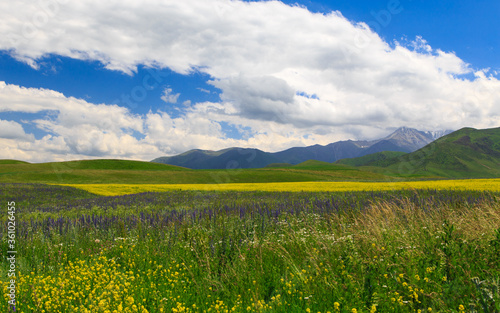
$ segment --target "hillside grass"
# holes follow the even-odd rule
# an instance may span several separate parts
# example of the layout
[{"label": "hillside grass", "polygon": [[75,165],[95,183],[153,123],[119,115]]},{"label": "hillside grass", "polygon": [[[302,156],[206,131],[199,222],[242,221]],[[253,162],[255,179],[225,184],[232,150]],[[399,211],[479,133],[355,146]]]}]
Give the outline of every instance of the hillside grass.
[{"label": "hillside grass", "polygon": [[297,169],[322,170],[323,171],[343,171],[341,170],[352,171],[354,168],[351,166],[346,166],[348,165],[330,163],[321,161],[313,160],[309,160],[296,165],[294,165],[290,168]]},{"label": "hillside grass", "polygon": [[0,164],[28,164],[30,163],[22,161],[7,159],[1,159],[0,162]]},{"label": "hillside grass", "polygon": [[388,160],[408,154],[404,152],[386,151],[382,151],[384,152],[380,152],[367,155],[361,157],[345,159],[338,160],[336,163],[351,166],[357,167],[362,166],[369,166],[375,163],[380,165]]}]

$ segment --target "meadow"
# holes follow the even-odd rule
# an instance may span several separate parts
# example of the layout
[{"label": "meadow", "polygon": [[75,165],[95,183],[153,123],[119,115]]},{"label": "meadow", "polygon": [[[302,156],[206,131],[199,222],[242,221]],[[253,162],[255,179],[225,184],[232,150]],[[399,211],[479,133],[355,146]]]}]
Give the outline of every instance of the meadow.
[{"label": "meadow", "polygon": [[[0,183],[0,198],[4,208],[9,201],[16,201],[17,265],[17,312],[323,312],[500,312],[500,195],[498,191],[477,190],[417,189],[354,191],[294,191],[177,190],[110,196],[104,196],[68,186]],[[2,213],[1,244],[2,256],[8,250],[6,216]],[[6,295],[8,263],[4,257],[0,268]],[[6,296],[0,298],[0,307],[8,308]]]}]

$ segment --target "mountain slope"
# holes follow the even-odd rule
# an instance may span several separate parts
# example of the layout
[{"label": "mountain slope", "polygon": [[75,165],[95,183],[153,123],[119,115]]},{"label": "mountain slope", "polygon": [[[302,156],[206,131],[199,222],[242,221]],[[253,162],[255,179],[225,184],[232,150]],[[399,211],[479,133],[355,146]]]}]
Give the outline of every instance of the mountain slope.
[{"label": "mountain slope", "polygon": [[375,164],[379,166],[383,161],[387,161],[401,156],[406,154],[405,152],[387,151],[382,151],[384,152],[379,152],[355,158],[350,158],[338,160],[336,163],[341,164],[352,166],[371,166]]},{"label": "mountain slope", "polygon": [[429,132],[424,132],[409,128],[402,127],[390,135],[382,139],[371,141],[351,141],[353,140],[335,142],[324,146],[320,145],[316,145],[305,147],[294,147],[280,152],[270,153],[255,149],[231,148],[218,151],[196,150],[192,150],[176,156],[168,157],[161,157],[153,160],[153,162],[175,165],[195,169],[216,169],[239,168],[260,168],[275,163],[283,163],[298,164],[310,160],[314,160],[332,163],[338,160],[348,158],[355,158],[374,153],[385,151],[412,152],[424,146],[433,141],[437,137],[450,131],[437,132],[433,133]]},{"label": "mountain slope", "polygon": [[305,147],[295,147],[279,152],[273,154],[282,162],[294,164],[298,164],[310,160],[316,160],[330,163],[343,158],[350,158],[358,156],[362,153],[363,149],[353,141],[341,141],[326,145],[326,146],[317,145]]},{"label": "mountain slope", "polygon": [[218,151],[200,150],[192,150],[176,156],[170,157],[163,157],[155,159],[151,162],[181,166],[193,169],[224,169],[247,168],[261,168],[273,163],[283,163],[272,154],[256,149],[234,148],[230,148]]},{"label": "mountain slope", "polygon": [[445,136],[428,145],[421,149],[409,154],[388,160],[384,160],[372,163],[371,165],[382,166],[391,171],[394,175],[401,176],[408,176],[433,175],[450,178],[463,178],[496,177],[500,177],[500,128],[480,130],[469,128],[465,128]]}]

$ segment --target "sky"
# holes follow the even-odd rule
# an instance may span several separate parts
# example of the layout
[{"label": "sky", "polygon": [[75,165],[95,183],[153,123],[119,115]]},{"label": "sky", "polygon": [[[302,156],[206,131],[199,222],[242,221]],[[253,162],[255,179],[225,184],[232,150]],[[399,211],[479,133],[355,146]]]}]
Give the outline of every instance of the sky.
[{"label": "sky", "polygon": [[500,2],[493,0],[458,0],[428,1],[424,0],[274,1],[206,0],[108,0],[70,0],[0,1],[0,158],[37,162],[106,158],[144,160],[179,154],[191,149],[217,150],[232,147],[250,147],[272,152],[297,146],[322,145],[341,140],[366,140],[380,138],[403,126],[426,131],[500,127]]}]

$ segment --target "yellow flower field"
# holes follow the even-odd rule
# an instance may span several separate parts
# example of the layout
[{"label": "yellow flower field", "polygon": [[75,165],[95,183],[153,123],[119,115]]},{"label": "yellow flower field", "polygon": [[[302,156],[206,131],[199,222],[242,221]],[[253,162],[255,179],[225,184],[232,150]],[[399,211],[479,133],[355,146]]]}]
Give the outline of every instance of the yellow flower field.
[{"label": "yellow flower field", "polygon": [[426,181],[394,182],[291,182],[269,183],[247,183],[213,184],[60,184],[63,186],[71,186],[104,196],[114,196],[146,192],[159,192],[173,190],[227,191],[270,191],[297,192],[304,191],[308,192],[321,191],[379,191],[409,189],[432,189],[477,190],[500,191],[500,179],[470,179],[466,180],[448,180]]}]

